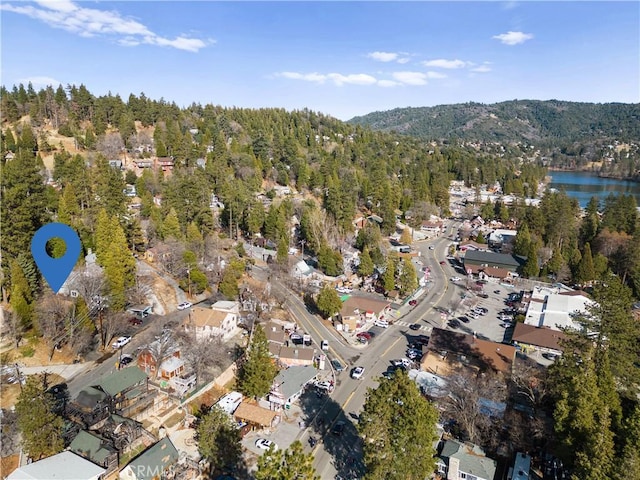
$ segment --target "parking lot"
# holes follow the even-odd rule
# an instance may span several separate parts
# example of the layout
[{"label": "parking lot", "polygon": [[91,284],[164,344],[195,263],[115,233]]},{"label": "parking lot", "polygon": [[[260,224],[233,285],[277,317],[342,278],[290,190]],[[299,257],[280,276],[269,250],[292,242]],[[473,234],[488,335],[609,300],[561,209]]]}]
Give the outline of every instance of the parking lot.
[{"label": "parking lot", "polygon": [[[448,328],[465,333],[476,334],[478,338],[499,342],[510,342],[513,327],[504,328],[505,322],[499,319],[500,312],[506,308],[505,301],[508,294],[513,292],[513,288],[493,283],[484,284],[482,291],[487,298],[483,298],[476,293],[467,290],[466,280],[462,280],[454,283],[460,292],[461,300],[449,316],[450,319],[457,319],[462,316],[467,318],[468,322],[459,321],[459,325],[453,328],[449,323]],[[474,316],[469,314],[474,307],[482,307],[487,310],[487,314]]]}]

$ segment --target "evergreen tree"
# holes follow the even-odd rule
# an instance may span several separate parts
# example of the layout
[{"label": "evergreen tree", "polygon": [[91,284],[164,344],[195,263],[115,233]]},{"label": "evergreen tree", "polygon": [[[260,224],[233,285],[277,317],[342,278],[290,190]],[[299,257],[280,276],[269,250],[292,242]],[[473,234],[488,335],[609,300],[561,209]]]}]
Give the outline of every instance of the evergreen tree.
[{"label": "evergreen tree", "polygon": [[624,480],[634,478],[640,478],[640,405],[636,404],[634,409],[626,420],[624,426],[623,433],[621,437],[624,444],[619,464],[615,470],[615,478],[619,480]]},{"label": "evergreen tree", "polygon": [[103,256],[103,262],[104,272],[109,290],[110,298],[110,308],[115,311],[120,311],[124,309],[126,302],[125,291],[135,284],[136,265],[136,261],[128,247],[127,239],[115,216],[110,219],[110,242]]},{"label": "evergreen tree", "polygon": [[245,354],[244,360],[241,365],[238,374],[238,389],[245,395],[257,399],[268,394],[272,386],[274,379],[278,372],[269,352],[268,341],[262,326],[257,325],[254,329],[251,341]]},{"label": "evergreen tree", "polygon": [[276,256],[277,262],[281,265],[286,265],[288,261],[288,247],[289,243],[287,238],[281,236],[277,246],[277,252]]},{"label": "evergreen tree", "polygon": [[110,229],[111,225],[111,221],[109,215],[103,207],[98,213],[95,226],[95,235],[94,242],[96,251],[95,252],[99,264],[104,265],[105,260],[105,256],[109,248],[112,233]]},{"label": "evergreen tree", "polygon": [[241,437],[240,432],[229,415],[217,406],[214,406],[199,420],[196,432],[196,437],[200,454],[209,462],[211,473],[224,467],[234,466],[238,464],[242,455]]},{"label": "evergreen tree", "polygon": [[320,291],[316,300],[316,306],[325,318],[330,318],[337,314],[342,309],[342,302],[336,290],[329,285],[325,285]]},{"label": "evergreen tree", "polygon": [[22,388],[16,403],[15,408],[18,418],[18,425],[22,433],[23,448],[29,456],[35,461],[61,452],[64,447],[63,432],[64,420],[53,412],[53,398],[47,393],[46,374],[45,377],[37,376],[29,376]]},{"label": "evergreen tree", "polygon": [[182,234],[178,217],[176,210],[173,208],[171,208],[165,218],[162,224],[162,235],[163,239],[167,239],[172,238],[178,240],[182,239]]},{"label": "evergreen tree", "polygon": [[531,236],[526,222],[518,231],[514,239],[513,249],[513,253],[516,255],[526,256],[529,252],[531,241]]},{"label": "evergreen tree", "polygon": [[34,301],[33,292],[17,259],[10,262],[10,268],[12,283],[10,301],[13,312],[17,317],[22,330],[28,330],[33,325],[34,315]]},{"label": "evergreen tree", "polygon": [[374,265],[373,261],[370,256],[368,248],[365,247],[360,257],[360,262],[358,266],[358,272],[361,277],[367,277],[373,274],[374,270]]},{"label": "evergreen tree", "polygon": [[100,205],[107,210],[108,215],[117,215],[119,218],[126,213],[126,198],[124,191],[126,186],[123,176],[119,170],[110,166],[107,160],[101,159],[96,163],[94,187],[95,194],[100,200]]},{"label": "evergreen tree", "polygon": [[540,271],[538,261],[536,245],[534,242],[530,242],[529,245],[526,257],[526,261],[522,269],[522,275],[528,278],[534,277],[538,276]]},{"label": "evergreen tree", "polygon": [[391,379],[382,378],[377,389],[368,389],[365,403],[357,425],[358,430],[363,439],[364,461],[367,472],[364,479],[371,480],[424,480],[426,472],[434,471],[435,464],[433,443],[437,439],[435,427],[438,417],[437,409],[421,395],[415,383],[399,370]]},{"label": "evergreen tree", "polygon": [[313,453],[305,454],[301,442],[296,439],[287,450],[270,450],[261,456],[258,461],[258,468],[255,474],[256,480],[297,480],[301,479],[310,480],[320,480],[313,466]]},{"label": "evergreen tree", "polygon": [[218,291],[224,295],[229,299],[236,299],[239,294],[238,282],[244,271],[244,262],[240,260],[232,260],[224,270],[221,281],[218,286]]},{"label": "evergreen tree", "polygon": [[387,258],[386,267],[382,277],[383,287],[387,292],[391,291],[395,289],[395,277],[396,263],[394,258],[391,255]]},{"label": "evergreen tree", "polygon": [[401,270],[398,279],[398,283],[401,295],[406,295],[416,290],[418,286],[418,281],[416,271],[414,266],[410,258],[404,258],[401,266]]},{"label": "evergreen tree", "polygon": [[485,239],[483,234],[481,233],[483,232],[478,232],[478,233],[475,240],[476,242],[477,243],[482,244],[486,244],[487,242]]},{"label": "evergreen tree", "polygon": [[187,225],[186,234],[186,238],[188,246],[201,258],[204,253],[204,238],[194,221]]},{"label": "evergreen tree", "polygon": [[583,284],[591,281],[595,279],[595,270],[592,257],[590,245],[589,243],[586,243],[583,251],[581,259],[578,265],[575,279],[578,283]]},{"label": "evergreen tree", "polygon": [[412,239],[411,232],[409,228],[404,228],[401,235],[400,239],[400,243],[407,245],[411,245],[412,241]]}]

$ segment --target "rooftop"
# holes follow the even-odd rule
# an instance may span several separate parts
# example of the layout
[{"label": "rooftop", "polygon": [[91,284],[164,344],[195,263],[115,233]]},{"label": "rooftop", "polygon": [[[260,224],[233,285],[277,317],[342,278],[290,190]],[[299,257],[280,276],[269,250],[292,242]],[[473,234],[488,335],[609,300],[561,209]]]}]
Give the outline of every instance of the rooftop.
[{"label": "rooftop", "polygon": [[480,478],[492,480],[495,475],[497,464],[496,460],[486,457],[485,453],[479,446],[472,444],[465,444],[452,440],[446,440],[443,446],[440,457],[448,461],[449,459],[454,458],[459,460],[459,470],[468,474],[472,474]]},{"label": "rooftop", "polygon": [[299,392],[303,386],[317,376],[319,372],[319,370],[311,366],[292,366],[279,372],[274,381],[274,385],[277,385],[285,399],[286,399]]},{"label": "rooftop", "polygon": [[99,387],[106,393],[112,396],[122,392],[147,379],[146,373],[134,366],[132,366],[115,372],[102,378],[97,385]]},{"label": "rooftop", "polygon": [[209,308],[197,307],[193,307],[190,313],[190,321],[198,328],[209,327],[220,328],[223,322],[229,313],[225,311],[215,310]]},{"label": "rooftop", "polygon": [[106,470],[70,451],[65,451],[60,453],[18,468],[7,477],[7,480],[40,480],[44,479],[49,480],[87,480],[92,479],[104,474]]},{"label": "rooftop", "polygon": [[98,464],[103,464],[107,459],[110,456],[117,452],[114,446],[109,445],[105,439],[93,433],[83,430],[81,430],[76,436],[69,446],[70,450]]},{"label": "rooftop", "polygon": [[131,468],[136,474],[136,480],[150,480],[154,478],[160,478],[162,472],[179,459],[179,455],[177,450],[169,438],[165,437],[143,452],[128,464],[126,468]]},{"label": "rooftop", "polygon": [[560,342],[566,338],[563,332],[558,330],[553,330],[546,327],[539,327],[522,323],[516,323],[512,339],[515,342],[561,351],[564,350],[560,343]]}]

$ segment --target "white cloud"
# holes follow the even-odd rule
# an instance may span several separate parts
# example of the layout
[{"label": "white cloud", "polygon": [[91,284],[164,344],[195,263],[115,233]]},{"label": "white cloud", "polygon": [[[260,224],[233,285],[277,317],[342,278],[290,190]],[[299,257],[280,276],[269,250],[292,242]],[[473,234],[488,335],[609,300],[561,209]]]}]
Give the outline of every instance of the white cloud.
[{"label": "white cloud", "polygon": [[463,61],[458,59],[453,60],[443,59],[434,59],[436,60],[425,61],[421,63],[427,67],[431,67],[449,69],[455,69],[462,68],[468,66],[468,62]]},{"label": "white cloud", "polygon": [[391,80],[379,80],[377,83],[378,86],[387,88],[394,87],[402,85],[400,82],[398,82]]},{"label": "white cloud", "polygon": [[439,72],[431,71],[427,71],[426,74],[427,78],[432,79],[440,79],[447,78],[447,75]]},{"label": "white cloud", "polygon": [[46,87],[50,85],[53,87],[57,87],[59,85],[63,83],[55,78],[44,76],[33,76],[28,78],[19,79],[18,82],[26,85],[31,82],[34,87]]},{"label": "white cloud", "polygon": [[421,72],[405,71],[401,72],[393,72],[392,77],[396,80],[407,85],[427,85],[427,75]]},{"label": "white cloud", "polygon": [[116,42],[121,45],[130,46],[144,44],[170,47],[187,51],[196,52],[213,42],[182,36],[171,39],[163,37],[151,31],[144,25],[133,19],[123,17],[116,11],[108,11],[81,7],[68,0],[37,0],[36,6],[21,4],[0,4],[0,10],[21,14],[43,22],[54,28],[59,28],[86,38],[90,37],[105,36],[116,37]]},{"label": "white cloud", "polygon": [[367,57],[377,61],[384,62],[396,62],[402,64],[409,62],[408,54],[400,52],[401,53],[391,52],[386,52],[376,51],[367,54]]},{"label": "white cloud", "polygon": [[386,62],[394,61],[398,58],[399,54],[398,53],[384,52],[383,52],[378,51],[367,54],[367,57],[377,61]]},{"label": "white cloud", "polygon": [[307,81],[321,84],[330,81],[339,87],[345,84],[364,85],[372,85],[377,83],[377,79],[371,75],[365,74],[351,74],[345,75],[338,73],[321,74],[316,72],[304,74],[296,72],[282,72],[275,75],[287,78],[297,80]]},{"label": "white cloud", "polygon": [[517,45],[522,43],[533,38],[533,35],[521,32],[517,32],[509,31],[509,32],[493,36],[492,38],[500,41],[504,44],[509,45]]},{"label": "white cloud", "polygon": [[489,65],[485,64],[475,67],[470,69],[472,72],[481,73],[486,73],[492,71],[491,67]]}]

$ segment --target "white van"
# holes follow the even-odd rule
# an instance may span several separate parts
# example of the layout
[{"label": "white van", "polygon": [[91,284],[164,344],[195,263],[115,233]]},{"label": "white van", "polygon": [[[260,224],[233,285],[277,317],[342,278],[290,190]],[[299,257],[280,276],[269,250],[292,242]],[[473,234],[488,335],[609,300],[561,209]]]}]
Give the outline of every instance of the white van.
[{"label": "white van", "polygon": [[385,328],[389,327],[389,323],[386,320],[378,319],[374,322],[374,325],[380,327]]}]

